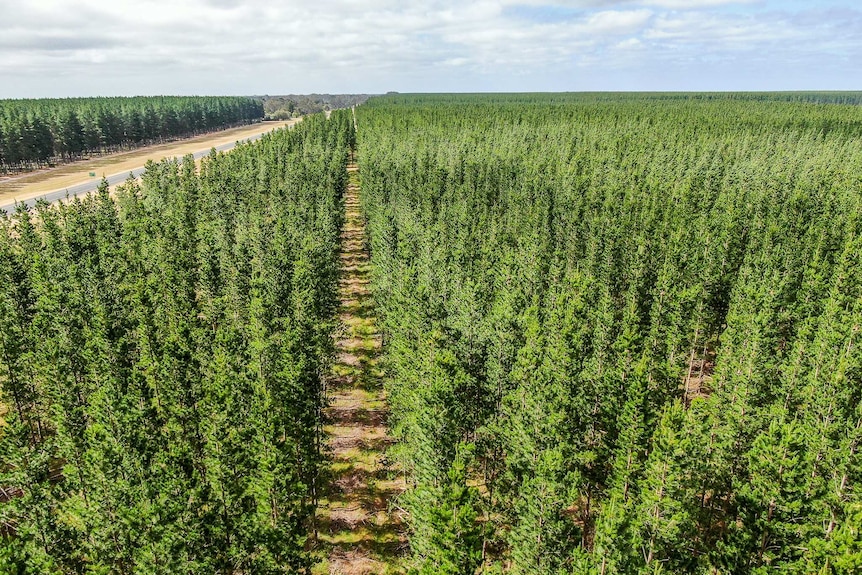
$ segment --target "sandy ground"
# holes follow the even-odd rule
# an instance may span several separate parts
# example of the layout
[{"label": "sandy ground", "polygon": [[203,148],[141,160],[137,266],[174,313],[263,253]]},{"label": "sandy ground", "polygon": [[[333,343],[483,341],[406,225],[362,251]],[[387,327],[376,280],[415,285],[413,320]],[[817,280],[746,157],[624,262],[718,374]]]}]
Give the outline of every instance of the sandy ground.
[{"label": "sandy ground", "polygon": [[0,178],[0,205],[33,198],[45,193],[64,189],[95,179],[89,175],[93,171],[97,178],[123,172],[127,172],[144,166],[148,160],[157,161],[165,157],[182,156],[252,137],[269,131],[296,123],[298,119],[292,120],[260,123],[203,135],[189,139],[137,149],[132,151],[106,155],[24,175]]}]

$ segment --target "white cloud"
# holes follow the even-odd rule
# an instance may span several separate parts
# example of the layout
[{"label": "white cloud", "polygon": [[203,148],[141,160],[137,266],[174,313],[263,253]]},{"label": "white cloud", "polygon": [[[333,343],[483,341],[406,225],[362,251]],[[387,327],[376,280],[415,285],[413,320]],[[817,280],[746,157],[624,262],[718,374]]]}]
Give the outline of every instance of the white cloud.
[{"label": "white cloud", "polygon": [[779,20],[765,21],[743,16],[723,16],[686,13],[685,14],[663,15],[655,20],[652,27],[643,34],[644,39],[668,44],[705,46],[713,50],[722,50],[739,51],[777,42],[786,42],[803,39],[807,35],[805,31],[791,26],[787,21]]},{"label": "white cloud", "polygon": [[640,9],[642,10],[618,11],[604,11],[593,14],[583,24],[584,32],[602,35],[611,35],[628,33],[641,28],[647,23],[652,15],[652,11]]},{"label": "white cloud", "polygon": [[[621,75],[709,59],[750,65],[752,53],[774,64],[809,60],[818,52],[834,55],[834,67],[862,59],[862,18],[856,10],[791,12],[770,0],[550,0],[429,0],[420,4],[393,0],[331,0],[272,2],[268,0],[191,0],[171,3],[164,0],[78,0],[73,7],[66,0],[0,0],[0,97],[100,93],[242,93],[332,91],[535,89],[600,89],[604,70],[618,70]],[[588,76],[573,73],[585,69],[596,73]],[[859,76],[843,69],[843,77]]]},{"label": "white cloud", "polygon": [[630,50],[637,49],[641,48],[643,44],[640,39],[636,38],[629,38],[614,45],[614,48],[618,50]]}]

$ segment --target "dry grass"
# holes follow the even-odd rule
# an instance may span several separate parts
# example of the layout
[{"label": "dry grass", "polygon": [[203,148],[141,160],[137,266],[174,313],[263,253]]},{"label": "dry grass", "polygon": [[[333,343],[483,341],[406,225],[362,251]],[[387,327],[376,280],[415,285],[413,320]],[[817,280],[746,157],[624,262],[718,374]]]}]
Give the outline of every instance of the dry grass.
[{"label": "dry grass", "polygon": [[406,547],[403,517],[392,509],[391,500],[405,488],[404,480],[388,462],[384,454],[393,441],[386,427],[387,409],[377,361],[381,344],[373,312],[373,304],[368,287],[370,271],[368,256],[364,249],[364,224],[358,208],[358,175],[352,165],[346,201],[346,220],[342,235],[340,292],[341,306],[340,317],[342,328],[336,336],[337,358],[330,381],[326,431],[331,462],[328,481],[329,489],[318,516],[319,541],[323,560],[313,573],[335,575],[401,574],[400,559]]}]

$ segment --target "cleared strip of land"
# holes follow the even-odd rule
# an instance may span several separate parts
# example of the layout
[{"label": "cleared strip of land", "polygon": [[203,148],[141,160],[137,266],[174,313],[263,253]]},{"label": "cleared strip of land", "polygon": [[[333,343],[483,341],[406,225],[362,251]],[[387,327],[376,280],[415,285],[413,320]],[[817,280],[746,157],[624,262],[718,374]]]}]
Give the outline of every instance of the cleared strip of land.
[{"label": "cleared strip of land", "polygon": [[25,175],[0,179],[0,210],[13,211],[15,202],[25,202],[32,205],[39,198],[44,198],[48,201],[58,201],[68,195],[82,195],[95,190],[102,177],[106,177],[111,185],[122,183],[131,173],[138,178],[148,160],[158,161],[166,157],[179,157],[192,154],[198,159],[208,154],[213,147],[223,152],[234,147],[237,141],[254,140],[275,129],[294,124],[298,119],[287,121],[267,122],[234,128],[185,140],[141,148],[126,152],[107,155]]},{"label": "cleared strip of land", "polygon": [[345,200],[346,216],[342,236],[340,292],[341,303],[340,320],[345,329],[336,339],[338,354],[327,392],[328,448],[331,459],[326,492],[317,516],[318,538],[323,561],[312,572],[321,575],[389,575],[403,572],[400,565],[407,547],[404,522],[400,512],[393,510],[391,500],[405,489],[404,478],[387,458],[386,451],[393,442],[386,425],[388,410],[378,358],[381,351],[381,338],[377,328],[370,288],[370,260],[365,245],[365,228],[359,205],[359,175],[355,163],[347,167],[350,179]]}]

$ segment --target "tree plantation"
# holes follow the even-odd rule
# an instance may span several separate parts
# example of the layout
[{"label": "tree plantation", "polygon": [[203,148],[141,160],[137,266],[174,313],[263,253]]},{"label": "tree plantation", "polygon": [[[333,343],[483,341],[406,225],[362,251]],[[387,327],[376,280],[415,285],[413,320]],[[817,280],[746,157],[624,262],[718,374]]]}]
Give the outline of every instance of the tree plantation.
[{"label": "tree plantation", "polygon": [[375,98],[357,110],[359,163],[374,266],[373,286],[384,339],[397,456],[412,486],[401,501],[410,515],[412,563],[420,574],[502,572],[539,575],[561,573],[850,573],[862,570],[862,371],[862,137],[862,108],[722,98],[699,99],[623,96],[497,95]]},{"label": "tree plantation", "polygon": [[[22,208],[0,219],[0,573],[196,574],[323,573],[319,511],[364,460],[382,460],[405,487],[370,503],[403,514],[409,545],[386,547],[390,564],[372,570],[365,554],[387,525],[363,525],[338,545],[357,573],[565,575],[793,573],[850,574],[862,568],[862,116],[859,93],[387,95],[347,110],[307,117],[294,128],[204,159],[151,163],[141,180],[63,204]],[[393,444],[385,453],[362,443],[334,464],[325,429],[336,345],[346,319],[339,281],[362,260],[344,252],[345,197],[359,198],[366,239],[374,310],[362,307],[364,325],[383,343],[380,358],[369,351],[354,368],[381,371]]]},{"label": "tree plantation", "polygon": [[81,157],[84,154],[100,153],[182,137],[263,119],[263,104],[250,98],[230,97],[164,97],[39,99],[33,100],[0,100],[0,172],[25,170]]},{"label": "tree plantation", "polygon": [[340,205],[353,120],[337,114],[330,120],[314,116],[291,131],[277,131],[257,143],[206,158],[197,174],[193,160],[150,164],[141,184],[130,180],[112,198],[105,185],[96,195],[64,205],[40,205],[35,214],[20,210],[0,224],[0,379],[7,411],[2,432],[0,572],[10,573],[293,573],[310,563],[304,547],[315,502],[323,454],[320,450],[322,379],[331,354]]}]

